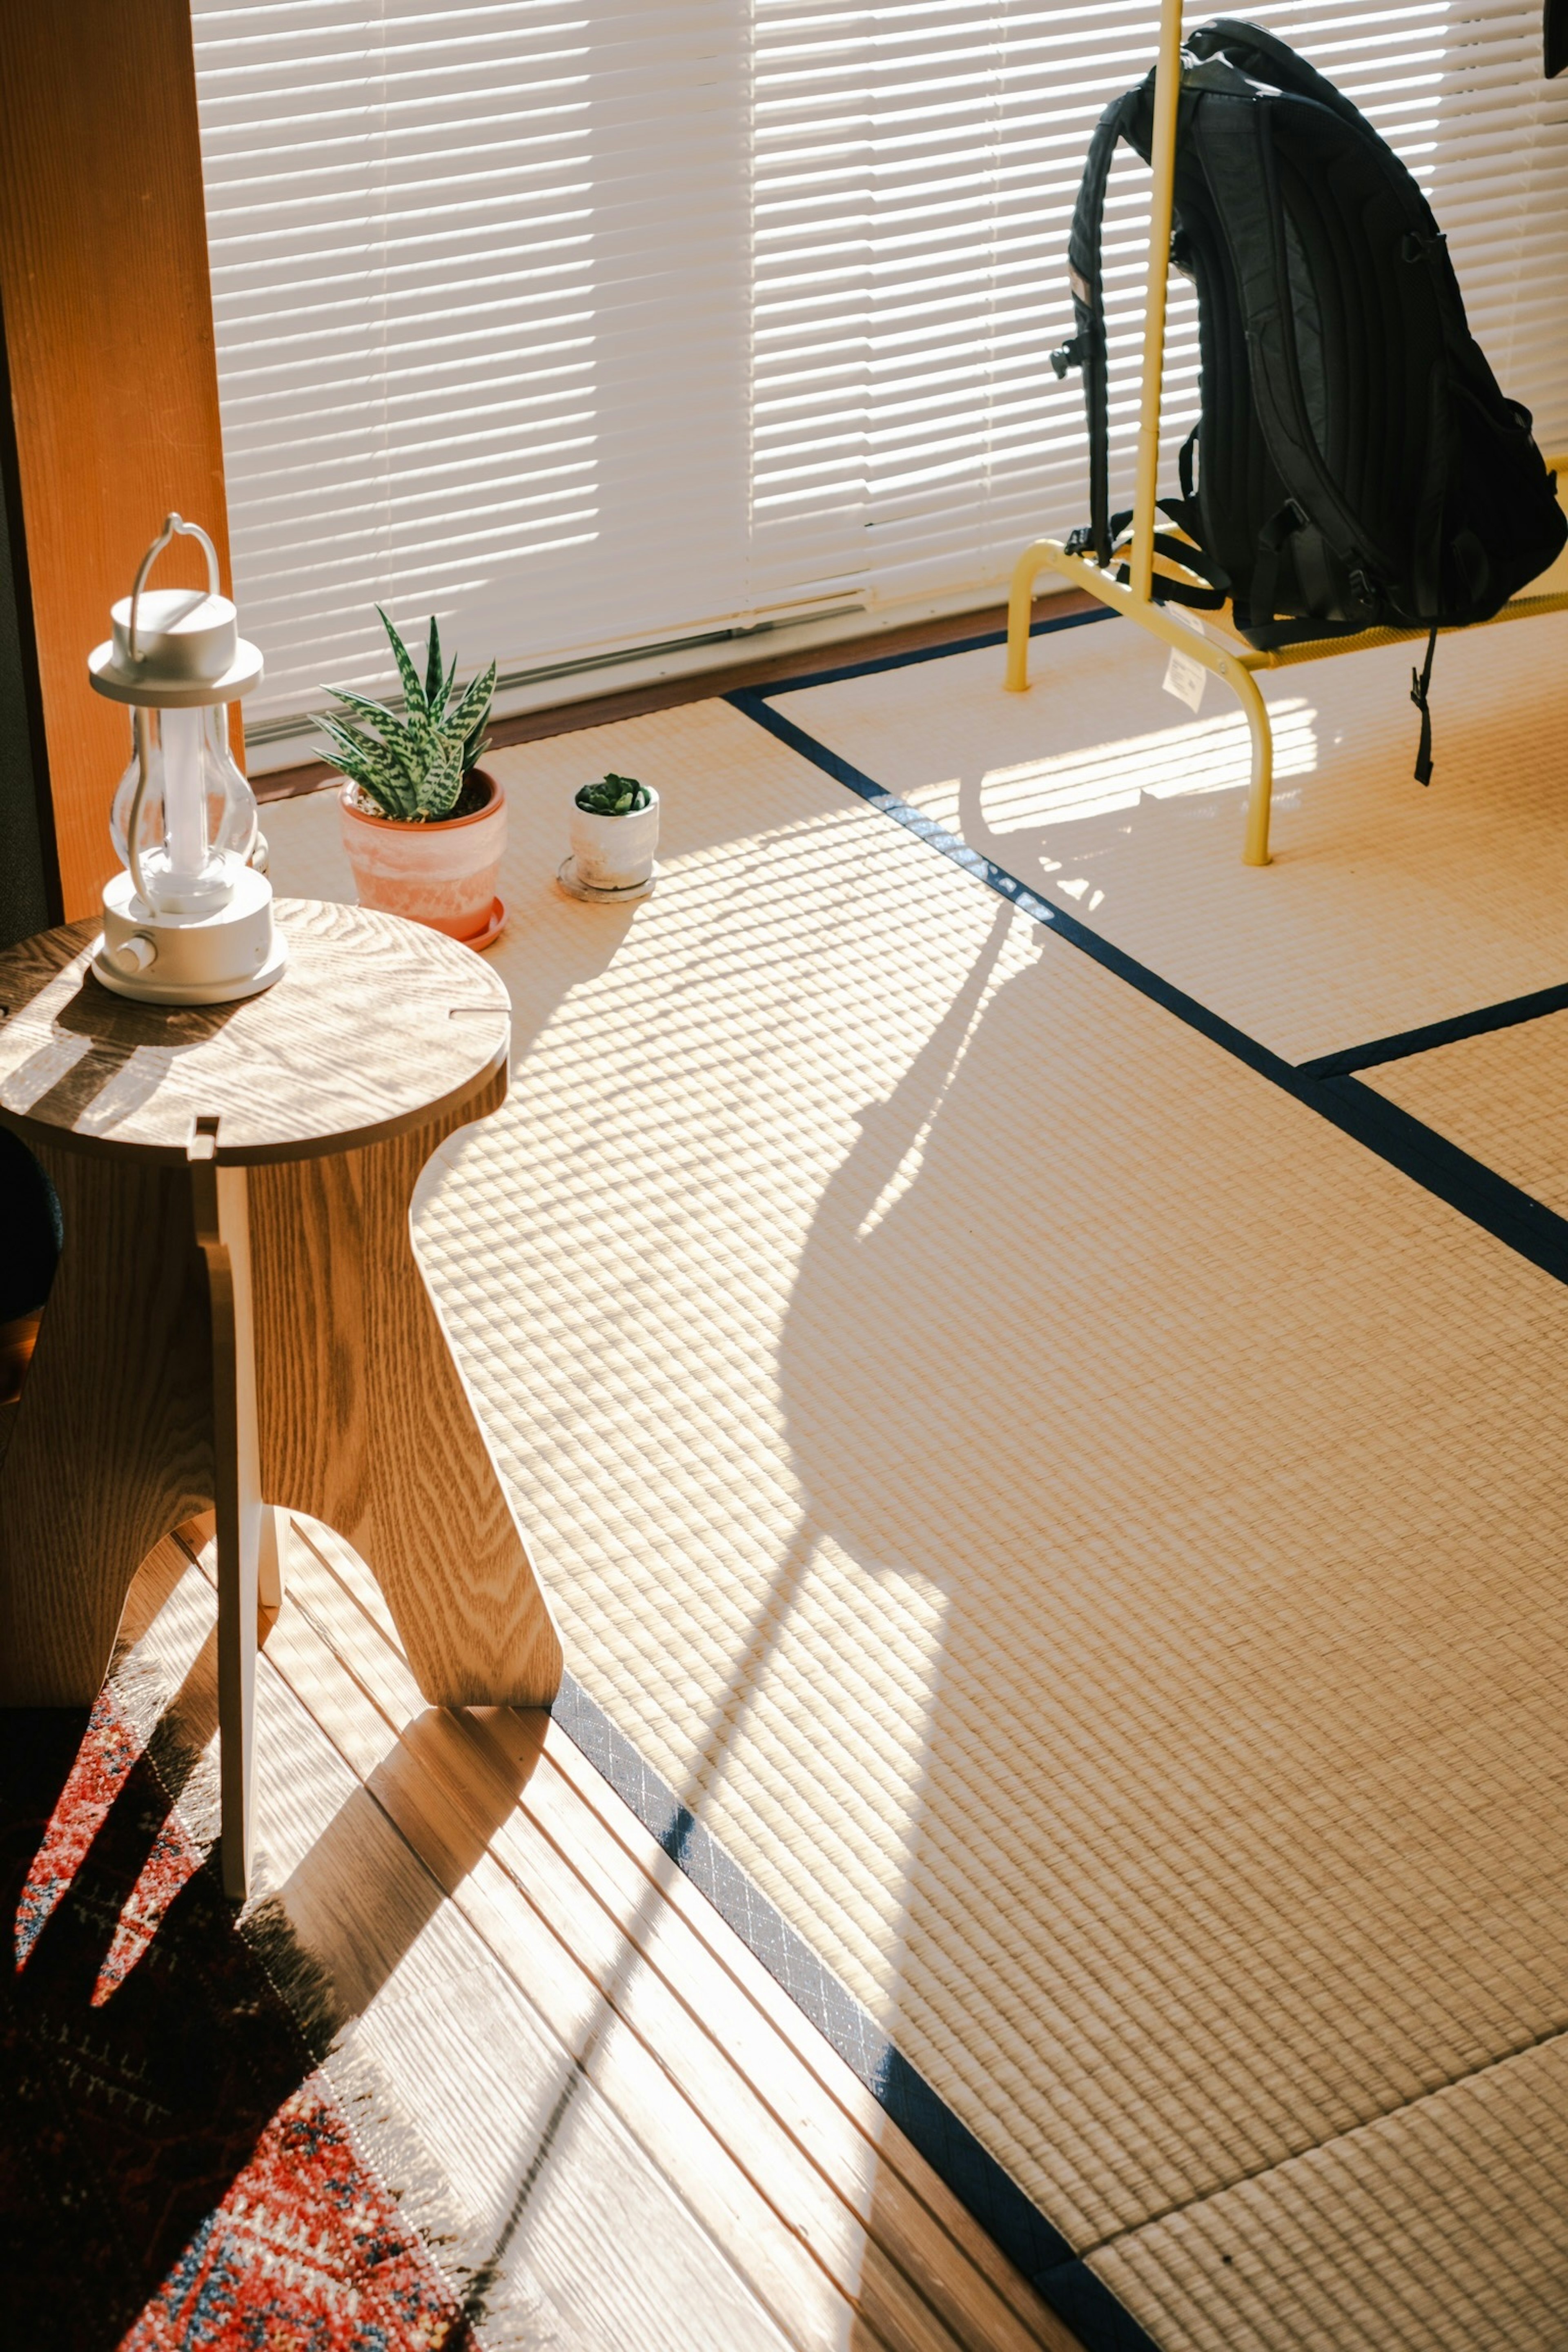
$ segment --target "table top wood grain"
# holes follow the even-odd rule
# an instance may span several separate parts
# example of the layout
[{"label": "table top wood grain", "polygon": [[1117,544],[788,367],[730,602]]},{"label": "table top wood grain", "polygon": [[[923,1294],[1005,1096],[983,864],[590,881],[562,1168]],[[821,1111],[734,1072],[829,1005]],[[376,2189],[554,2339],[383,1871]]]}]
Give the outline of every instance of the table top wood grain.
[{"label": "table top wood grain", "polygon": [[199,1122],[217,1121],[211,1156],[220,1163],[251,1165],[342,1152],[424,1124],[473,1097],[507,1060],[510,1003],[500,979],[475,951],[420,925],[355,906],[282,898],[276,916],[290,947],[288,968],[270,990],[234,1004],[171,1008],[125,1000],[102,988],[89,968],[99,925],[91,919],[37,936],[0,956],[0,1119],[28,1141],[167,1162],[185,1160]]}]

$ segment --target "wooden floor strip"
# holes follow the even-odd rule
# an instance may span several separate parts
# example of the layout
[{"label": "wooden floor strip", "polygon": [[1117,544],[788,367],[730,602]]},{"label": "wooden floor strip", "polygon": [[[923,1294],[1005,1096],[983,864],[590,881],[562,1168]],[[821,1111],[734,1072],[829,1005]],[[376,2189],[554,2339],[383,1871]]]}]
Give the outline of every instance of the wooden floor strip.
[{"label": "wooden floor strip", "polygon": [[[573,2024],[593,2015],[595,1995],[548,1936],[521,1949],[503,1874],[479,1872],[455,1905],[416,1846],[421,1825],[437,1810],[416,1726],[414,1761],[309,1627],[301,1611],[288,1609],[268,1643],[289,1653],[290,1675],[264,1654],[258,1675],[258,1778],[267,1849],[300,1938],[332,1977],[344,2021],[357,2017],[390,2082],[426,2134],[434,2117],[458,2203],[495,2213],[497,2243],[506,2237],[509,2210],[534,2183],[527,2236],[518,2246],[567,2324],[547,2339],[565,2352],[780,2352],[784,2345],[874,2351],[878,2339],[826,2288],[811,2305],[797,2294],[795,2324],[782,2327],[757,2294],[759,2217],[717,2147],[709,2147],[655,2064],[638,2065],[631,2036],[605,2037],[585,2066]],[[143,1637],[141,1654],[180,1691],[164,1713],[167,1728],[201,1745],[216,1725],[209,1582],[193,1571]],[[468,1739],[458,1721],[426,1712],[445,1738]],[[736,2264],[720,2242],[727,2236],[748,2254]]]},{"label": "wooden floor strip", "polygon": [[[632,1942],[651,1971],[721,2053],[898,2270],[917,2286],[962,2344],[996,2352],[1074,2351],[1071,2334],[983,2232],[846,2065],[552,1721],[543,1738],[543,1765],[521,1790],[520,1809],[598,1904],[616,1934]],[[347,1547],[309,1522],[295,1528],[301,1570],[293,1588],[306,1610],[331,1612],[326,1636],[378,1693],[389,1719],[419,1705],[380,1591]],[[381,1658],[352,1616],[332,1604],[333,1590],[354,1601],[382,1642]],[[740,2116],[731,2145],[750,2146],[749,2118]],[[557,1898],[563,1906],[572,1898],[557,1880]]]},{"label": "wooden floor strip", "polygon": [[[691,1945],[663,1969],[729,2048],[746,2050],[749,2077],[778,2115],[797,2117],[814,2158],[852,2202],[859,2200],[868,2155],[876,2161],[878,2235],[969,2344],[1037,2343],[1050,2352],[1077,2352],[1076,2339],[973,2219],[858,2079],[553,1721],[545,1731],[544,1756],[552,1773],[535,1775],[521,1800],[565,1853],[612,1874],[623,1903],[653,1885],[659,1892],[656,1933],[662,1943],[684,1928]],[[377,1585],[353,1553],[327,1529],[298,1520],[293,1539],[354,1599],[390,1648],[399,1655],[395,1629]],[[725,1997],[725,1986],[738,1990],[751,2015]],[[358,1648],[355,1635],[345,1626],[345,1646]]]},{"label": "wooden floor strip", "polygon": [[[562,2352],[777,2351],[815,2339],[780,2327],[658,2161],[658,2137],[616,2112],[616,2082],[596,2082],[550,2022],[549,1986],[521,1984],[439,1883],[383,1803],[426,1779],[403,1766],[400,1742],[334,1704],[334,1685],[353,1689],[330,1655],[305,1642],[293,1663],[313,1703],[324,1703],[370,1772],[368,1786],[272,1662],[258,1674],[258,1779],[264,1841],[299,1936],[331,1974],[351,2029],[348,2103],[357,2117],[357,2069],[371,2053],[470,2223],[481,2255],[494,2255],[500,2278],[482,2305],[486,2348],[551,2343]],[[491,2333],[491,2323],[521,2277],[535,2276],[561,2328]],[[184,1678],[184,1710],[195,1707],[195,1735],[213,1725],[199,1692],[203,1668],[213,1673],[209,1641],[188,1671],[177,1631],[164,1663]],[[852,2314],[841,2304],[817,2340],[838,2348],[857,2345]],[[643,2082],[667,2111],[678,2105],[652,2071]],[[210,1616],[208,1590],[198,1575],[197,1616]],[[191,1595],[179,1595],[172,1616],[192,1617]],[[531,2293],[521,2291],[525,2322],[534,2322]]]},{"label": "wooden floor strip", "polygon": [[[633,1868],[658,1885],[667,1906],[658,1924],[660,1945],[674,1939],[677,1921],[721,1976],[734,1985],[766,2032],[760,2033],[715,1996],[710,2015],[726,2014],[736,2049],[745,2047],[753,2081],[771,2087],[782,2108],[796,2102],[823,2162],[852,2177],[856,2158],[844,2129],[875,2148],[878,2159],[877,2225],[889,2231],[899,2215],[900,2254],[939,2303],[960,2287],[972,2300],[950,2313],[950,2323],[994,2331],[963,2340],[1012,2343],[1005,2320],[977,2295],[969,2279],[983,2280],[1023,2331],[1020,2340],[1058,2352],[1078,2352],[1071,2334],[979,2226],[823,2037],[558,1727],[552,1725],[545,1739],[545,1760],[554,1777],[538,1775],[526,1795],[530,1807],[558,1821],[568,1840],[575,1830],[563,1791],[597,1820]],[[582,1836],[582,1850],[605,1862],[605,1848]]]},{"label": "wooden floor strip", "polygon": [[[371,1801],[608,2099],[619,2117],[791,2339],[811,2348],[841,2341],[889,2352],[1074,2352],[1074,2339],[951,2197],[841,2061],[548,1717],[485,1709],[462,1717],[426,1708],[408,1671],[378,1589],[353,1555],[326,1530],[304,1521],[290,1533],[284,1611],[268,1636],[266,1661],[297,1696]],[[300,1918],[301,1933],[321,1938],[322,1922]]]},{"label": "wooden floor strip", "polygon": [[[616,2011],[560,1923],[525,1892],[514,1872],[483,1846],[461,1867],[489,1777],[466,1774],[455,1744],[466,1736],[432,1713],[400,1726],[375,1710],[355,1679],[331,1672],[334,1654],[292,1593],[267,1646],[269,1662],[295,1689],[384,1811],[621,2119],[792,2340],[805,2346],[847,2341],[848,2301],[804,2236],[789,2227],[689,2101],[675,2095],[672,2077],[645,2041]],[[431,1757],[445,1744],[447,1769],[437,1776]],[[452,1803],[451,1786],[464,1781],[464,1804]],[[492,1817],[487,1825],[498,1839],[505,1826]],[[400,1736],[388,1749],[386,1729]]]},{"label": "wooden floor strip", "polygon": [[[481,1737],[454,1718],[424,1710],[402,1663],[333,1579],[307,1577],[289,1563],[294,1625],[280,1624],[270,1645],[279,1668],[289,1678],[310,1637],[352,1658],[356,1681],[373,1680],[374,1702],[423,1769],[374,1773],[367,1785],[519,1981],[536,1986],[547,1959],[540,1937],[549,1935],[581,1975],[551,2021],[574,2047],[616,2063],[626,2085],[653,2064],[689,2105],[679,2149],[668,2136],[654,2152],[754,2285],[782,2324],[811,2340],[823,2324],[823,2284],[805,2272],[803,2253],[891,2352],[956,2352],[957,2342],[782,2128],[718,2044],[698,2025],[525,1811],[506,1805],[505,1776],[482,1758]],[[658,2126],[647,2081],[637,2084],[643,2143]],[[491,1740],[502,1739],[521,1719],[509,1716],[492,1728]],[[524,1724],[522,1740],[535,1741],[538,1730]]]}]

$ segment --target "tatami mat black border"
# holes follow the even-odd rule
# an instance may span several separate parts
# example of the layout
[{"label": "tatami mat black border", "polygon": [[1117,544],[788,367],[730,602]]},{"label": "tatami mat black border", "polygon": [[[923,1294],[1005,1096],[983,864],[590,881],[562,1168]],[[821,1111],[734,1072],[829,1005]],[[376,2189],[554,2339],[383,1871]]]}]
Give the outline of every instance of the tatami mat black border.
[{"label": "tatami mat black border", "polygon": [[[772,682],[763,688],[737,689],[769,696],[795,693],[847,680],[950,657],[1006,644],[1006,629],[994,629],[966,637],[865,658]],[[1045,617],[1031,623],[1031,638],[1120,617],[1111,606],[1098,604],[1064,614]]]},{"label": "tatami mat black border", "polygon": [[[1348,1074],[1344,1055],[1316,1064],[1292,1065],[1091,929],[1077,917],[1043,900],[1012,875],[871,779],[772,707],[772,697],[794,688],[737,690],[726,698],[773,736],[1044,926],[1255,1071],[1301,1101],[1554,1278],[1568,1283],[1568,1222]],[[1514,1009],[1537,1000],[1521,998],[1433,1027],[1435,1044],[1536,1016]],[[1405,1041],[1397,1038],[1362,1050],[1352,1069],[1401,1057]],[[1541,1010],[1557,1010],[1554,990],[1541,992]],[[1072,625],[1065,622],[1036,625],[1038,629]]]},{"label": "tatami mat black border", "polygon": [[[1568,982],[1485,1006],[1442,1021],[1346,1049],[1296,1066],[1301,1075],[1316,1078],[1343,1076],[1468,1038],[1526,1023],[1568,1007]],[[1006,630],[994,630],[959,640],[893,653],[730,693],[725,698],[767,726],[757,706],[779,698],[851,679],[1006,644]],[[1031,638],[1121,616],[1104,605],[1032,622]],[[830,751],[799,729],[787,740],[831,773],[837,773]],[[860,791],[854,770],[839,778]],[[1064,920],[1064,936],[1073,928]],[[1098,937],[1079,925],[1087,937]]]},{"label": "tatami mat black border", "polygon": [[[1079,2336],[1088,2352],[1159,2352],[1154,2342],[842,1984],[573,1675],[566,1674],[552,1711],[562,1727],[881,2105],[960,2201]],[[856,768],[772,706],[777,696],[1005,643],[1005,631],[948,644],[866,660],[762,688],[736,689],[724,698],[784,744],[1030,917],[1276,1086],[1294,1097],[1556,1279],[1568,1283],[1568,1223],[1356,1079],[1352,1072],[1568,1007],[1566,985],[1300,1066],[1291,1065],[1058,907]],[[1106,608],[1034,623],[1036,635],[1117,617]]]},{"label": "tatami mat black border", "polygon": [[1480,1008],[1413,1030],[1333,1053],[1297,1066],[1301,1076],[1319,1078],[1342,1076],[1426,1053],[1457,1042],[1532,1022],[1568,1008],[1568,982]]},{"label": "tatami mat black border", "polygon": [[566,1673],[551,1711],[566,1734],[850,2068],[978,2223],[1075,2331],[1089,2352],[1158,2352],[1154,2344],[1002,2167],[895,2046],[876,2021],[706,1829],[573,1675]]}]

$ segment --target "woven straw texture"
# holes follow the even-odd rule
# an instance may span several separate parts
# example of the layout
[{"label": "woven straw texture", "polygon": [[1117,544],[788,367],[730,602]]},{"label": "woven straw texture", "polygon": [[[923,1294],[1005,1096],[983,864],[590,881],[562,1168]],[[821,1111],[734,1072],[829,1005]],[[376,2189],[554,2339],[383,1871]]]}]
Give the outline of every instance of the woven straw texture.
[{"label": "woven straw texture", "polygon": [[1568,2252],[1564,2245],[1568,2047],[1559,2039],[1513,2058],[1103,2249],[1095,2266],[1127,2304],[1137,2306],[1159,2343],[1230,2352],[1425,2352],[1437,2345],[1471,2352],[1557,2352],[1568,2339]]},{"label": "woven straw texture", "polygon": [[[1567,1293],[1402,1176],[1004,903],[720,703],[501,753],[514,815],[500,966],[515,1003],[514,1085],[508,1106],[436,1164],[416,1215],[422,1253],[554,1598],[574,1672],[1165,2347],[1557,2346],[1568,2295],[1563,2234],[1531,2223],[1494,2257],[1484,2236],[1507,2198],[1568,2200],[1568,2122],[1507,2060],[1568,2027],[1568,1491]],[[609,766],[658,783],[667,815],[658,891],[635,909],[580,906],[554,891],[570,790]],[[268,812],[286,887],[331,882],[330,805]],[[1505,2332],[1480,2333],[1450,2273],[1489,2261],[1519,2279]],[[1071,639],[1100,657],[1111,628]]]},{"label": "woven straw texture", "polygon": [[1211,677],[1195,717],[1163,690],[1166,649],[1125,622],[1100,622],[1035,639],[1026,696],[1004,691],[1000,646],[778,697],[780,713],[1260,1042],[1296,1062],[1568,980],[1568,742],[1559,684],[1568,664],[1568,614],[1445,637],[1438,646],[1433,691],[1436,769],[1427,791],[1412,780],[1418,724],[1408,699],[1412,649],[1395,646],[1259,677],[1276,734],[1275,866],[1267,877],[1239,864],[1249,739],[1236,697]]},{"label": "woven straw texture", "polygon": [[1519,1026],[1463,1041],[1363,1073],[1364,1081],[1557,1213],[1568,1216],[1568,1013],[1560,1013]]}]

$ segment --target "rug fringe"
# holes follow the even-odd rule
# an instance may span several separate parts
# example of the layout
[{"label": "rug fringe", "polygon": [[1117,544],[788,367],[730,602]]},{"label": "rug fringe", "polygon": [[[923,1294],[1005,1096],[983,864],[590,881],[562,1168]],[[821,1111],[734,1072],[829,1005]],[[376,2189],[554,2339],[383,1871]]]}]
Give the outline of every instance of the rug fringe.
[{"label": "rug fringe", "polygon": [[[357,2154],[383,2185],[457,2299],[475,2336],[476,2352],[580,2352],[580,2339],[523,2262],[515,2259],[500,2280],[491,2278],[489,2237],[462,2210],[449,2179],[400,2105],[383,2067],[362,2047],[329,1971],[301,1940],[274,1883],[265,1851],[258,1851],[253,1867],[253,1895],[235,1924],[293,2021],[312,2067],[321,2072],[343,2112]],[[124,1646],[114,1655],[110,1676],[115,1706],[128,1722],[191,1843],[209,1861],[220,1830],[220,1788],[216,1743],[200,1751],[183,1736],[170,1707],[176,1690],[171,1677]]]},{"label": "rug fringe", "polygon": [[581,2352],[581,2338],[524,2263],[514,2256],[499,2280],[489,2275],[490,2232],[463,2211],[448,2176],[402,2107],[384,2068],[350,2025],[339,2038],[322,2068],[343,2110],[361,2157],[390,2188],[402,2217],[429,2250],[433,2260],[454,2288],[486,2352]]}]

